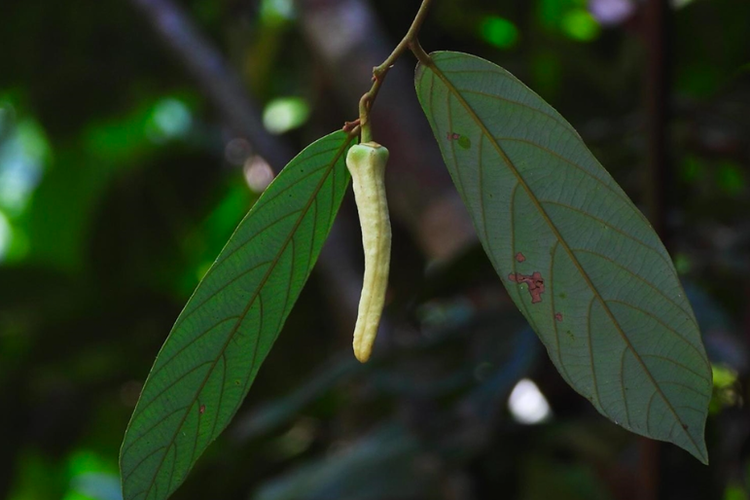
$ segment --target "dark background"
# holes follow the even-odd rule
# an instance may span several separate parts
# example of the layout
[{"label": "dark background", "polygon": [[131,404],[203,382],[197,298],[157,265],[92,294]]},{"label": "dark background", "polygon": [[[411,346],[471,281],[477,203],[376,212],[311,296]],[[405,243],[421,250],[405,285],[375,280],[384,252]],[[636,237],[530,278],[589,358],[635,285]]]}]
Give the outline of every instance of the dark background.
[{"label": "dark background", "polygon": [[[202,458],[175,498],[215,499],[706,499],[747,500],[750,417],[747,408],[747,349],[750,342],[750,190],[750,1],[736,0],[608,0],[436,0],[420,39],[426,50],[464,50],[507,67],[568,118],[594,152],[662,234],[693,303],[715,371],[715,393],[706,431],[711,463],[707,468],[678,448],[641,439],[608,422],[561,380],[480,250],[416,101],[411,78],[415,59],[406,53],[389,75],[375,107],[375,138],[391,149],[388,184],[394,230],[393,268],[385,323],[370,364],[359,366],[350,348],[362,263],[356,215],[349,195],[318,265],[234,422]],[[117,455],[124,430],[154,357],[194,287],[274,172],[308,143],[357,117],[356,99],[369,88],[370,68],[383,60],[406,31],[419,4],[416,0],[2,0],[0,7],[0,499],[118,500]],[[545,420],[534,425],[521,423],[507,406],[512,389],[523,378],[533,380],[551,409]],[[525,382],[515,396],[539,397]]]}]

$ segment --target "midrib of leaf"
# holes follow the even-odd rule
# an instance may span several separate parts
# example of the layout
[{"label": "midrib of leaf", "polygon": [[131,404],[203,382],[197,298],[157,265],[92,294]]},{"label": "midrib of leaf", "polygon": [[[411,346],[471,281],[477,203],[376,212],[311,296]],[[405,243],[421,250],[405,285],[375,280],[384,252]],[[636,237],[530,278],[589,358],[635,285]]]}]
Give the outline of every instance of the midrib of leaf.
[{"label": "midrib of leaf", "polygon": [[[602,296],[549,216],[504,150],[470,105],[436,65],[432,63],[426,65],[446,86],[450,93],[463,107],[496,151],[515,177],[517,181],[523,188],[531,201],[568,255],[577,270],[600,303],[615,328],[646,374],[661,398],[679,423],[684,423],[670,401],[666,396],[641,357],[635,349]],[[682,432],[686,435],[697,451],[701,452],[701,448],[691,435],[681,426]],[[598,393],[598,386],[592,358],[592,375],[595,389]],[[450,102],[447,110],[450,114]],[[527,107],[524,103],[518,104]],[[589,324],[589,337],[591,333]],[[706,456],[701,457],[706,461]],[[647,418],[647,423],[651,419]],[[591,341],[589,345],[591,350]]]},{"label": "midrib of leaf", "polygon": [[[186,314],[182,315],[172,329],[178,329],[187,319],[200,310],[203,306],[220,293],[228,286],[239,279],[259,268],[270,264],[275,265],[276,261],[265,261],[245,270],[234,277],[207,297]],[[269,223],[253,235],[246,241],[239,245],[220,260],[213,265],[217,266],[242,249],[245,245],[249,244],[264,232],[288,217],[292,217],[298,213],[302,213],[302,216],[294,226],[293,235],[301,221],[307,214],[306,210],[308,206],[298,211],[287,214],[276,220]],[[172,357],[164,362],[151,376],[158,374],[167,367],[171,361],[175,359],[185,350],[191,347],[200,337],[200,336],[190,342],[174,353]],[[307,178],[318,172],[313,171],[309,174],[296,180],[297,181],[275,194],[273,198],[266,200],[266,204],[269,203],[280,195],[293,188]],[[167,388],[152,398],[136,415],[139,415],[145,411],[152,402],[157,400],[158,398]],[[206,333],[226,321],[236,317],[230,317],[223,320],[209,328],[203,333]],[[313,233],[317,221],[313,218]],[[334,165],[340,156],[340,154],[334,158]],[[305,160],[308,160],[319,155],[312,155]],[[313,202],[317,198],[313,195]],[[322,180],[325,181],[326,177],[325,175]],[[213,272],[214,266],[209,273]],[[179,378],[175,383],[179,383]],[[266,278],[270,277],[270,273]],[[283,254],[283,249],[280,255]],[[238,322],[241,323],[242,319]]]},{"label": "midrib of leaf", "polygon": [[[202,306],[208,302],[236,280],[261,267],[269,265],[275,266],[275,261],[265,261],[254,266],[244,271],[225,283],[222,287],[218,289],[187,313],[181,316],[173,328],[175,330],[180,327],[185,320],[200,310]],[[250,243],[258,236],[278,223],[282,220],[300,213],[303,214],[296,225],[295,223],[293,234],[301,221],[306,216],[308,207],[304,207],[296,212],[291,212],[274,221],[270,222],[228,254],[228,256],[216,262],[205,278],[217,269],[216,266],[238,251],[244,246]],[[151,373],[149,377],[153,377],[164,369],[183,352],[190,347],[206,333],[217,327],[225,322],[240,318],[239,324],[243,322],[243,317],[237,316],[233,316],[222,320],[207,329],[200,335],[174,353],[171,358],[163,362],[159,369]],[[154,396],[144,405],[139,407],[137,413],[132,417],[134,418],[145,412],[151,404],[157,401],[161,395],[175,385],[179,383],[181,379],[177,379]],[[317,173],[317,171],[313,171],[276,193],[273,198],[267,199],[264,204],[269,203],[280,195],[293,188],[307,178]],[[183,377],[195,370],[202,368],[206,363],[194,367],[191,371],[186,373]],[[159,421],[153,426],[143,432],[139,438],[147,433],[162,421]],[[122,451],[126,451],[136,444],[138,437],[127,447]],[[316,192],[319,192],[320,187],[325,182],[326,176],[324,176],[323,181],[317,188]],[[336,163],[340,157],[340,152],[334,159],[332,165]],[[306,160],[310,159],[326,152],[308,156]],[[313,218],[313,233],[317,221]],[[317,197],[313,196],[312,201],[317,203]],[[266,277],[266,281],[271,276],[269,272]],[[173,414],[183,410],[179,409],[171,413]],[[279,255],[283,254],[285,247]],[[245,315],[250,310],[246,309]],[[350,143],[347,141],[344,147]],[[262,208],[258,204],[257,209]],[[259,290],[263,287],[261,283]],[[331,218],[335,215],[331,213]],[[228,345],[227,341],[224,348]]]},{"label": "midrib of leaf", "polygon": [[[333,171],[333,167],[354,138],[344,142],[328,166],[328,171],[324,174],[307,202],[275,257],[271,262],[267,271],[260,281],[243,312],[238,316],[236,321],[215,359],[211,361],[211,365],[205,377],[195,391],[195,395],[185,409],[185,413],[166,447],[166,451],[156,467],[147,488],[133,496],[136,497],[144,492],[147,499],[155,484],[158,473],[167,457],[169,448],[173,446],[176,438],[190,413],[190,409],[197,403],[199,397],[220,359],[224,356],[227,347],[234,337],[247,314],[257,299],[260,299],[261,308],[260,323],[253,351],[253,356],[250,366],[254,365],[258,350],[263,323],[262,306],[262,299],[260,293],[273,272],[282,256],[293,239],[297,230],[315,201],[323,185]],[[149,458],[151,454],[145,457],[133,467],[128,475],[123,478],[123,482],[137,470],[141,463]],[[214,429],[219,416],[217,411],[214,423]],[[228,285],[224,284],[219,290],[223,290]],[[135,444],[139,437],[130,444]],[[160,448],[152,453],[159,452]],[[194,448],[192,454],[196,453]],[[171,486],[172,476],[169,485]],[[199,306],[194,310],[199,310]],[[187,345],[192,345],[193,341]],[[288,292],[286,300],[288,301]]]}]

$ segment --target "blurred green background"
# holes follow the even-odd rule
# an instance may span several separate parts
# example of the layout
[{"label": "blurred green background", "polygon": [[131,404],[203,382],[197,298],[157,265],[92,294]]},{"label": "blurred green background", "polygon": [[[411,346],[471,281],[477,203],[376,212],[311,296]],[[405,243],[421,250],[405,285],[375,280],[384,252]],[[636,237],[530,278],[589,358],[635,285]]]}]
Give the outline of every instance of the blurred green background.
[{"label": "blurred green background", "polygon": [[[415,61],[409,53],[396,63],[375,106],[374,137],[392,150],[388,181],[394,228],[393,270],[384,327],[371,362],[360,367],[349,348],[363,265],[355,209],[349,195],[316,270],[232,425],[204,456],[174,499],[216,499],[705,499],[748,500],[750,446],[747,351],[750,346],[750,3],[745,0],[437,0],[420,37],[426,50],[464,50],[507,67],[567,117],[602,162],[663,234],[693,304],[714,369],[715,393],[706,432],[712,466],[705,467],[676,447],[645,441],[608,422],[561,380],[537,339],[509,299],[477,243],[415,98],[411,77]],[[124,430],[154,357],[185,302],[242,217],[283,164],[308,143],[357,117],[356,99],[369,88],[370,69],[381,62],[406,31],[419,4],[416,0],[121,0],[86,1],[2,0],[0,7],[0,498],[15,500],[116,500],[120,497],[116,460]]]}]

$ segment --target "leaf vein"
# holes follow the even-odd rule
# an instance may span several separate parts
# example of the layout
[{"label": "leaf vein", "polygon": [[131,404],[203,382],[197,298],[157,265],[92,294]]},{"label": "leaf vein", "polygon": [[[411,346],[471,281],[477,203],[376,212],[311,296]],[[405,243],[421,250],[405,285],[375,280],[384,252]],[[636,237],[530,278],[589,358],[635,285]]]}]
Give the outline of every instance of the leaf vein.
[{"label": "leaf vein", "polygon": [[456,90],[461,93],[475,94],[489,99],[506,102],[527,109],[532,112],[546,117],[553,121],[578,138],[580,137],[575,130],[570,125],[563,122],[560,118],[545,112],[541,109],[535,108],[525,103],[499,96],[475,90],[456,87]]},{"label": "leaf vein", "polygon": [[[350,143],[352,138],[340,145],[338,152],[334,157],[332,162],[327,163],[328,171],[322,177],[317,186],[313,191],[311,197],[299,218],[287,237],[265,275],[261,280],[253,296],[248,303],[235,325],[227,340],[219,352],[223,353],[255,301],[257,299],[262,308],[262,299],[260,292],[272,273],[285,250],[302,221],[314,198],[320,191],[324,182]],[[214,366],[218,363],[219,357],[211,361],[212,367],[198,388],[192,401],[191,406],[195,404],[209,378]],[[164,462],[164,456],[154,469],[154,473],[146,489],[147,495],[156,485],[156,478]],[[170,442],[174,442],[179,432],[186,420],[190,412],[185,412],[181,422],[176,428]],[[251,367],[254,367],[260,337],[263,333],[261,327],[256,338],[256,344]],[[193,458],[188,462],[193,463]],[[260,318],[262,323],[262,313]],[[246,385],[243,389],[247,389]]]},{"label": "leaf vein", "polygon": [[[648,316],[660,324],[666,330],[673,334],[687,345],[698,354],[699,358],[703,359],[703,355],[699,349],[687,339],[681,335],[680,335],[678,331],[668,325],[657,316],[634,305],[618,299],[606,299],[606,302],[620,304],[642,313]],[[710,370],[710,365],[706,363],[706,365]]]},{"label": "leaf vein", "polygon": [[609,263],[618,267],[632,276],[640,280],[685,314],[697,328],[697,324],[691,315],[684,308],[669,297],[658,287],[646,279],[603,254],[591,250],[579,248],[574,248],[573,252],[587,253],[601,258]]},{"label": "leaf vein", "polygon": [[[440,70],[437,66],[433,65],[429,68],[442,80],[449,92],[455,94],[455,98],[459,102],[485,135],[491,140],[497,152],[506,164],[509,170],[514,174],[541,215],[548,224],[550,229],[568,254],[580,274],[589,287],[593,291],[594,295],[601,303],[604,311],[623,339],[632,349],[632,345],[596,287],[569,247],[535,195],[523,178],[515,165],[510,159],[500,145],[494,138],[476,112],[462,96],[453,84]],[[681,421],[680,417],[673,405],[660,388],[654,377],[639,354],[634,351],[634,356],[640,363],[645,373],[661,396],[669,410],[676,420]],[[694,447],[695,451],[700,453],[701,448],[690,433],[684,432]]]}]

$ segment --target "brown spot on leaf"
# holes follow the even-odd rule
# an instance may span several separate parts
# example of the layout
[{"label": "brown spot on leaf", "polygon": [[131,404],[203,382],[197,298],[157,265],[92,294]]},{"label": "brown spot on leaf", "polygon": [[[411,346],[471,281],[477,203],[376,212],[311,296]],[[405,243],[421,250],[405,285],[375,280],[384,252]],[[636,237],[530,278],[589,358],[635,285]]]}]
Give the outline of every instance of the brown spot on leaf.
[{"label": "brown spot on leaf", "polygon": [[518,252],[515,257],[516,261],[520,263],[524,262],[526,259],[524,255],[520,252]]},{"label": "brown spot on leaf", "polygon": [[531,275],[525,275],[521,273],[512,273],[508,275],[508,279],[513,282],[519,284],[524,283],[528,285],[528,290],[532,299],[531,301],[533,305],[542,301],[541,295],[545,290],[544,281],[540,272],[535,272]]},{"label": "brown spot on leaf", "polygon": [[555,314],[555,319],[559,322],[561,322],[563,320],[563,316],[561,312],[560,314],[559,312]]},{"label": "brown spot on leaf", "polygon": [[201,415],[205,413],[206,408],[205,405],[201,405],[199,409],[199,412]]},{"label": "brown spot on leaf", "polygon": [[461,135],[457,133],[454,133],[448,132],[446,136],[448,141],[455,140],[456,140],[460,139]]}]

